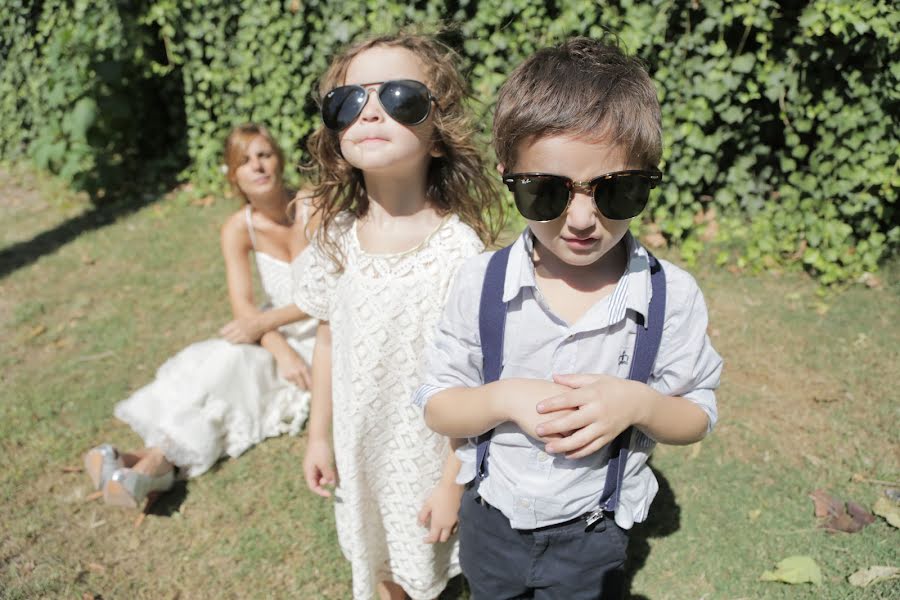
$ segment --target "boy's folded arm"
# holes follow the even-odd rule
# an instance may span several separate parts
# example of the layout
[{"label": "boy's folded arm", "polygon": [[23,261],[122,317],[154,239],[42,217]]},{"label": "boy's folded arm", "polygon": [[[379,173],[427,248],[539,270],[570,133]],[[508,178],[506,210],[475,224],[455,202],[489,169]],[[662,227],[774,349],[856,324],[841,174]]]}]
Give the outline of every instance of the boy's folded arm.
[{"label": "boy's folded arm", "polygon": [[634,425],[651,438],[662,444],[681,445],[694,443],[704,438],[709,428],[709,415],[696,403],[687,397],[675,396],[667,396],[656,391],[646,384],[630,382],[634,384],[639,407]]},{"label": "boy's folded arm", "polygon": [[514,422],[529,435],[536,436],[534,428],[542,417],[535,409],[536,404],[543,399],[559,394],[566,387],[545,380],[518,378],[511,378],[476,387],[452,387],[441,390],[429,397],[425,406],[425,420],[428,427],[440,434],[456,438],[477,436],[508,420]]},{"label": "boy's folded arm", "polygon": [[428,427],[437,433],[454,438],[473,437],[481,434],[507,420],[503,415],[502,408],[497,400],[496,383],[475,387],[456,387],[443,389],[430,397],[425,406],[425,421]]}]

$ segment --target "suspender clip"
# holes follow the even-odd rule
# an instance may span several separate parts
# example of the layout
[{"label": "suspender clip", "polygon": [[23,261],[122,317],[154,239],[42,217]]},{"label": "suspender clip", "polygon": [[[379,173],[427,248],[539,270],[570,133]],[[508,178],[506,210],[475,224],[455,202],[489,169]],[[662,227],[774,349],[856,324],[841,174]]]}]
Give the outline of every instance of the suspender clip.
[{"label": "suspender clip", "polygon": [[585,527],[585,531],[592,531],[596,524],[603,520],[605,514],[602,509],[597,509],[585,517],[586,526]]}]

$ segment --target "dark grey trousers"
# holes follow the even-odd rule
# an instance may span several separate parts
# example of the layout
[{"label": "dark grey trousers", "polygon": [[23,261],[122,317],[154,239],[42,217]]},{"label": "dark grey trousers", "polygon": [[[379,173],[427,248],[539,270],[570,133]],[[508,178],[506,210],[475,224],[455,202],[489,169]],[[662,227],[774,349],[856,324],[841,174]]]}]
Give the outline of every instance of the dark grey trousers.
[{"label": "dark grey trousers", "polygon": [[501,600],[527,598],[538,600],[620,600],[624,595],[625,574],[624,569],[628,539],[627,533],[616,525],[611,516],[600,521],[589,531],[585,531],[586,523],[580,519],[558,525],[532,530],[515,530],[499,510],[482,502],[475,488],[471,487],[463,494],[459,522],[460,560],[463,572],[469,584],[472,600]]}]

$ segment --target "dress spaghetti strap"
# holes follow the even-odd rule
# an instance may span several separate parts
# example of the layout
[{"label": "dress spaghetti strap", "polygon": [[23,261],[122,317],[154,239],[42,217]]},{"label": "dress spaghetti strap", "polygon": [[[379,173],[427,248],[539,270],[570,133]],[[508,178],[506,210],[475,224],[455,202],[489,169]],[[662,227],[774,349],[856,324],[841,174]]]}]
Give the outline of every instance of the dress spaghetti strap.
[{"label": "dress spaghetti strap", "polygon": [[254,253],[256,250],[256,244],[255,233],[252,222],[252,206],[248,203],[245,210],[245,218],[249,235]]}]

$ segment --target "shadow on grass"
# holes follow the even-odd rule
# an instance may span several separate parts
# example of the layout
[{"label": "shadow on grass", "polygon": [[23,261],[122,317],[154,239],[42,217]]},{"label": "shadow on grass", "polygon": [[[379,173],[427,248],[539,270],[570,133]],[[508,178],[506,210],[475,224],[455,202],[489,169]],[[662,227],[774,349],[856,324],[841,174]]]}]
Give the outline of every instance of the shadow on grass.
[{"label": "shadow on grass", "polygon": [[635,576],[644,566],[650,553],[649,539],[665,537],[674,533],[680,528],[680,508],[676,502],[674,492],[662,472],[653,468],[659,484],[659,490],[653,502],[647,520],[643,523],[637,524],[631,529],[626,564],[625,598],[632,600],[651,600],[648,596],[631,594],[631,587]]},{"label": "shadow on grass", "polygon": [[121,199],[96,205],[82,214],[67,220],[53,228],[36,235],[29,240],[15,243],[0,250],[0,280],[14,272],[33,263],[42,257],[51,254],[83,233],[101,228],[113,223],[121,217],[129,215],[162,198],[165,191],[161,190],[156,193],[136,193],[129,199]]},{"label": "shadow on grass", "polygon": [[178,511],[188,496],[187,481],[180,480],[175,482],[172,488],[160,496],[150,507],[148,511],[149,515],[170,517]]}]

